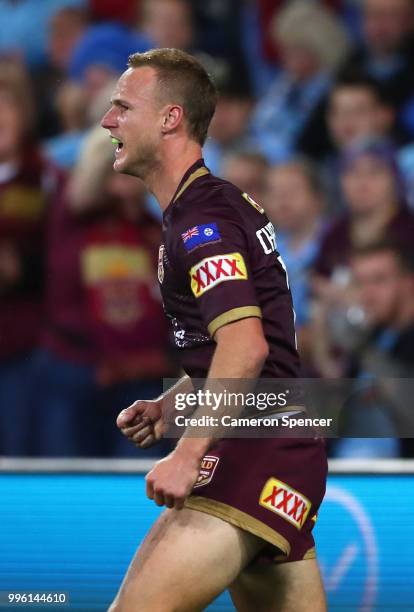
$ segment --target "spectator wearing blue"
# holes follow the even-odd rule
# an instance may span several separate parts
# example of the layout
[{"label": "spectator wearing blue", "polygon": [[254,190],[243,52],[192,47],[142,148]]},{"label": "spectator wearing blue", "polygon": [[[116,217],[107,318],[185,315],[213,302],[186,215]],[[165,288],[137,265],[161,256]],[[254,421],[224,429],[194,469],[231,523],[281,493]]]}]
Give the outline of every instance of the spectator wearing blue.
[{"label": "spectator wearing blue", "polygon": [[208,136],[203,152],[206,163],[213,174],[223,176],[225,158],[235,152],[250,150],[255,150],[248,138],[246,130],[253,108],[253,100],[248,83],[242,74],[234,73],[215,79],[219,93],[216,110],[211,123]]},{"label": "spectator wearing blue", "polygon": [[224,179],[238,186],[242,191],[246,193],[258,203],[262,206],[265,195],[266,177],[269,166],[264,156],[251,150],[240,149],[228,154],[224,159],[222,170],[222,175]]},{"label": "spectator wearing blue", "polygon": [[318,4],[301,0],[288,3],[276,16],[272,26],[272,31],[281,49],[281,70],[266,94],[258,104],[252,120],[252,135],[257,140],[259,148],[267,157],[270,163],[277,163],[284,160],[295,151],[296,145],[313,111],[328,91],[332,74],[344,60],[348,51],[348,39],[344,28],[334,15]]},{"label": "spectator wearing blue", "polygon": [[0,53],[16,55],[22,58],[31,68],[40,65],[46,61],[47,34],[50,21],[56,12],[65,7],[82,7],[87,5],[87,0],[21,0],[17,1],[3,0],[0,4]]},{"label": "spectator wearing blue", "polygon": [[376,242],[354,251],[351,258],[351,267],[356,290],[355,297],[363,312],[363,333],[359,333],[360,343],[351,355],[348,375],[358,379],[353,386],[354,393],[345,408],[344,419],[344,433],[348,436],[360,436],[356,438],[347,437],[339,440],[333,445],[333,452],[336,457],[370,458],[399,456],[401,450],[404,455],[412,455],[414,450],[412,440],[399,441],[393,435],[413,435],[413,415],[411,402],[407,395],[406,379],[412,379],[414,372],[414,264],[413,253],[394,241],[385,240]]},{"label": "spectator wearing blue", "polygon": [[355,326],[360,316],[354,306],[350,262],[352,251],[387,237],[395,240],[402,246],[409,248],[413,245],[414,229],[414,218],[405,204],[405,194],[393,148],[385,141],[368,140],[355,144],[344,153],[341,162],[341,185],[346,206],[345,212],[328,227],[322,238],[320,250],[315,261],[312,282],[314,297],[313,320],[313,342],[315,367],[320,374],[326,377],[343,376],[347,355],[353,349],[359,333]]},{"label": "spectator wearing blue", "polygon": [[277,248],[287,268],[295,312],[299,344],[302,358],[305,362],[309,350],[307,343],[308,334],[307,330],[310,318],[310,271],[319,251],[321,238],[325,225],[324,215],[325,199],[317,171],[308,159],[298,157],[269,169],[267,175],[263,205],[269,217],[275,225]]},{"label": "spectator wearing blue", "polygon": [[354,66],[364,70],[381,84],[388,98],[395,107],[400,107],[413,95],[414,77],[412,66],[414,55],[414,6],[411,0],[363,0],[362,5],[361,44],[349,58],[346,67]]},{"label": "spectator wearing blue", "polygon": [[103,88],[106,84],[120,73],[125,70],[128,58],[132,53],[146,51],[149,47],[149,40],[142,35],[137,34],[122,25],[114,23],[106,23],[90,26],[73,51],[68,68],[68,75],[70,79],[83,85],[89,98],[94,98]]},{"label": "spectator wearing blue", "polygon": [[61,87],[65,87],[68,64],[73,51],[88,26],[89,16],[87,8],[75,7],[64,7],[55,13],[49,22],[46,47],[47,55],[47,61],[31,71],[33,85],[36,98],[37,114],[37,133],[42,140],[56,136],[64,127],[61,122],[56,102],[56,98],[59,94]]}]

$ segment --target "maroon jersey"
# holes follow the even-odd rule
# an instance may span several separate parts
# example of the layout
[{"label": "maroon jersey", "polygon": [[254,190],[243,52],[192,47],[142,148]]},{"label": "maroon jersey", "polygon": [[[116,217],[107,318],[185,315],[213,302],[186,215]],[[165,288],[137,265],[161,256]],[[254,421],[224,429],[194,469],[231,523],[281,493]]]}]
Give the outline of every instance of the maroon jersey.
[{"label": "maroon jersey", "polygon": [[160,247],[158,273],[166,314],[172,320],[175,342],[181,353],[183,368],[190,377],[206,377],[215,348],[214,335],[219,328],[229,323],[249,317],[261,317],[270,352],[262,372],[263,377],[297,377],[299,369],[299,360],[296,348],[292,302],[285,269],[277,250],[274,229],[260,206],[235,186],[210,174],[200,159],[185,174],[163,217],[163,243]]}]

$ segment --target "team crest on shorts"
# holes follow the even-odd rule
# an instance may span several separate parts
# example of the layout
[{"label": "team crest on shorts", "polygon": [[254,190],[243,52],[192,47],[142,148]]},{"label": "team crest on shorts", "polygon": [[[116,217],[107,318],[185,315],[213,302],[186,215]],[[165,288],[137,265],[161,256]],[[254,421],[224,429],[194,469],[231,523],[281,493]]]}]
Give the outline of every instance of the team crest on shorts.
[{"label": "team crest on shorts", "polygon": [[214,473],[219,461],[219,458],[214,456],[205,456],[202,461],[199,474],[196,482],[194,488],[206,485],[212,480]]},{"label": "team crest on shorts", "polygon": [[164,255],[165,248],[163,243],[159,248],[158,259],[158,280],[161,285],[164,279],[164,267],[163,263]]},{"label": "team crest on shorts", "polygon": [[275,478],[270,478],[266,483],[260,495],[259,504],[263,507],[279,515],[283,518],[292,523],[297,529],[301,529],[306,520],[311,507],[311,502],[303,495],[285,483]]}]

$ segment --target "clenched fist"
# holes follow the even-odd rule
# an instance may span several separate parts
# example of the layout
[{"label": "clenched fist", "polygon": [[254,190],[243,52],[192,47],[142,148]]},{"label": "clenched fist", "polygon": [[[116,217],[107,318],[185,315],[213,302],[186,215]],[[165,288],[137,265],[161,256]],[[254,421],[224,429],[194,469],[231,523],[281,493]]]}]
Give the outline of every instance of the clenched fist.
[{"label": "clenched fist", "polygon": [[154,400],[139,400],[120,412],[117,419],[117,426],[126,437],[139,448],[146,448],[152,445],[161,439],[164,433],[165,427],[162,412],[162,399]]}]

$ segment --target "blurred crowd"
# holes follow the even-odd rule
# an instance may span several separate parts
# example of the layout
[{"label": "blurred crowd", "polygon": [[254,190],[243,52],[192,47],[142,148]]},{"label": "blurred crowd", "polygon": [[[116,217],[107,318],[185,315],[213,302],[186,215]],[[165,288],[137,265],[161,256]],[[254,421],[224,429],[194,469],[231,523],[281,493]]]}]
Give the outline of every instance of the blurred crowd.
[{"label": "blurred crowd", "polygon": [[[114,426],[116,414],[136,399],[153,398],[162,391],[162,379],[179,373],[159,294],[156,276],[161,212],[139,180],[112,172],[113,145],[98,121],[108,107],[113,84],[125,67],[129,54],[155,47],[177,47],[195,54],[212,74],[219,91],[219,100],[203,156],[212,172],[235,183],[263,206],[276,228],[277,246],[289,271],[304,378],[412,379],[414,361],[414,0],[1,0],[0,5],[0,454],[12,456],[138,456],[142,454],[123,439]],[[414,445],[398,438],[381,410],[369,412],[380,434],[377,438],[346,438],[330,443],[330,454],[337,457],[413,457]],[[153,450],[157,454],[168,451],[168,442]]]}]

